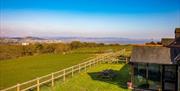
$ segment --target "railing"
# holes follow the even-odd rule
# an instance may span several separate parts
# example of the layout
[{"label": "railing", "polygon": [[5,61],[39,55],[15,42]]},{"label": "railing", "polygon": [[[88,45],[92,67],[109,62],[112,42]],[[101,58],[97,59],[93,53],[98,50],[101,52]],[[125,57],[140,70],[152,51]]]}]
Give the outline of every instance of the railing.
[{"label": "railing", "polygon": [[113,53],[109,53],[103,54],[94,58],[89,60],[89,61],[78,64],[61,70],[56,72],[54,72],[50,74],[40,77],[37,78],[20,84],[18,83],[17,85],[1,90],[0,91],[24,91],[36,89],[38,91],[40,91],[40,86],[43,86],[45,84],[51,84],[49,85],[54,86],[55,82],[55,80],[62,79],[64,81],[66,80],[67,76],[71,75],[71,76],[75,75],[73,74],[79,72],[79,74],[82,70],[86,70],[84,71],[88,70],[86,69],[97,64],[108,63],[118,63],[119,59],[117,59],[118,56],[124,54],[125,50],[124,48],[123,50],[122,50],[118,52]]}]

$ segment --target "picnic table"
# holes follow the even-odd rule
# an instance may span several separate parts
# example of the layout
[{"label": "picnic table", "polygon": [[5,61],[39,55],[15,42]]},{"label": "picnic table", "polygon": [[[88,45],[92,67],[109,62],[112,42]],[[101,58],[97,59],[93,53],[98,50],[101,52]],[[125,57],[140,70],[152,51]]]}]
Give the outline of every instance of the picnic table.
[{"label": "picnic table", "polygon": [[103,79],[107,79],[111,80],[117,76],[117,75],[113,70],[109,69],[105,70],[103,70],[103,71],[98,73],[98,77],[102,78]]}]

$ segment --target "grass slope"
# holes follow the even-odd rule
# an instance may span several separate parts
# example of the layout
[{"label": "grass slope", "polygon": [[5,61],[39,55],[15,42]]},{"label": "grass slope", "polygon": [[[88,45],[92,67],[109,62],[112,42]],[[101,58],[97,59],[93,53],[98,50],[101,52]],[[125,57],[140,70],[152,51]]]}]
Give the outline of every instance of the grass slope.
[{"label": "grass slope", "polygon": [[[130,91],[127,89],[126,82],[130,80],[129,70],[129,66],[123,63],[121,64],[105,64],[99,65],[95,67],[91,68],[87,72],[83,72],[69,79],[62,83],[63,82],[57,82],[55,87],[53,89],[46,87],[42,88],[42,91]],[[106,69],[112,69],[119,75],[113,80],[104,80],[97,77],[96,73]]]},{"label": "grass slope", "polygon": [[82,62],[85,61],[84,59],[91,57],[96,53],[103,52],[101,51],[107,50],[111,50],[116,51],[125,48],[129,50],[133,49],[132,48],[132,46],[123,45],[121,46],[107,46],[103,47],[87,48],[81,48],[74,50],[69,53],[65,55],[61,54],[44,54],[33,56],[20,57],[20,58],[1,61],[0,62],[0,89],[1,89],[20,83],[33,79],[37,77],[43,76],[56,71],[63,69],[68,67]]},{"label": "grass slope", "polygon": [[37,77],[45,75],[59,70],[76,64],[85,61],[83,60],[91,56],[88,54],[75,54],[73,53],[71,54],[64,55],[60,54],[47,54],[35,56],[24,57],[16,59],[11,60],[3,61],[0,62],[0,88],[2,88],[14,85],[14,84],[19,83],[33,79]]}]

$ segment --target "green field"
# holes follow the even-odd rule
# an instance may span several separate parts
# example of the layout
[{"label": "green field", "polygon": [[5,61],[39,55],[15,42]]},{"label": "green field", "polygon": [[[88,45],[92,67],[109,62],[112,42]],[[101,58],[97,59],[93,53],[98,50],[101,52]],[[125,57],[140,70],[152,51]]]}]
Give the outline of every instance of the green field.
[{"label": "green field", "polygon": [[96,55],[96,54],[103,53],[105,49],[106,50],[110,50],[115,51],[119,50],[123,48],[131,49],[131,46],[106,46],[108,47],[104,47],[86,48],[80,48],[69,52],[65,54],[41,54],[39,55],[22,57],[15,59],[6,60],[0,61],[0,89],[1,89],[14,85],[18,83],[21,83],[29,80],[34,79],[38,77],[43,76],[48,74],[71,66],[88,60],[86,59],[89,58]]},{"label": "green field", "polygon": [[[129,66],[126,64],[123,63],[119,64],[102,64],[94,67],[87,70],[87,74],[86,72],[83,72],[74,76],[75,77],[70,78],[64,82],[57,82],[55,86],[53,89],[49,87],[44,87],[43,86],[42,91],[129,91],[126,84],[130,79],[129,70]],[[106,69],[111,69],[119,75],[114,79],[112,80],[105,80],[97,77],[97,72],[100,72]]]},{"label": "green field", "polygon": [[1,71],[0,80],[0,84],[1,88],[10,86],[15,84],[19,82],[19,83],[33,79],[37,77],[45,75],[59,70],[76,64],[85,61],[82,59],[85,59],[91,56],[92,55],[86,54],[76,54],[72,53],[72,54],[63,55],[59,54],[47,54],[36,56],[34,56],[24,57],[13,60],[4,61],[0,63],[0,73]]}]

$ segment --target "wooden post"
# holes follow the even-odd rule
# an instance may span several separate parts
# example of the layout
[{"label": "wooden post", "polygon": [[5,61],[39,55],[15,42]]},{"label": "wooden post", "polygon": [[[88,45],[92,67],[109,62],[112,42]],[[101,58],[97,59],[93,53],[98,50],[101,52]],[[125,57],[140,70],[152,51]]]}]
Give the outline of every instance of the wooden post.
[{"label": "wooden post", "polygon": [[92,61],[92,66],[95,66],[95,61]]},{"label": "wooden post", "polygon": [[94,62],[94,66],[96,66],[96,59]]},{"label": "wooden post", "polygon": [[85,65],[85,72],[87,70],[86,67],[86,62]]},{"label": "wooden post", "polygon": [[95,59],[94,64],[95,67],[97,63],[97,62]]},{"label": "wooden post", "polygon": [[37,78],[37,91],[40,91],[40,85],[39,78]]},{"label": "wooden post", "polygon": [[97,60],[93,61],[94,63],[94,67],[96,65],[96,61]]},{"label": "wooden post", "polygon": [[75,74],[73,73],[74,71],[74,66],[72,66],[72,76]]},{"label": "wooden post", "polygon": [[66,74],[65,73],[65,68],[63,71],[63,81],[65,81]]},{"label": "wooden post", "polygon": [[102,60],[102,58],[100,59],[98,59],[98,64],[101,64]]},{"label": "wooden post", "polygon": [[128,62],[128,58],[126,56],[126,65]]},{"label": "wooden post", "polygon": [[91,61],[89,61],[89,66],[91,69]]},{"label": "wooden post", "polygon": [[102,64],[104,60],[104,57],[102,57],[102,61],[101,59],[100,64]]},{"label": "wooden post", "polygon": [[95,66],[98,62],[98,60],[93,61],[95,62]]},{"label": "wooden post", "polygon": [[80,64],[79,65],[79,74],[81,70]]},{"label": "wooden post", "polygon": [[99,64],[103,63],[102,62],[103,59],[104,61],[103,57],[97,61],[99,61]]},{"label": "wooden post", "polygon": [[103,63],[106,63],[107,57],[104,57]]},{"label": "wooden post", "polygon": [[126,50],[125,48],[123,54],[125,54]]},{"label": "wooden post", "polygon": [[17,84],[17,91],[20,91],[20,84]]},{"label": "wooden post", "polygon": [[54,85],[54,73],[52,73],[51,76],[52,81],[51,84],[53,88]]},{"label": "wooden post", "polygon": [[91,61],[91,67],[94,66],[94,61]]},{"label": "wooden post", "polygon": [[100,64],[101,64],[103,59],[102,57],[99,61],[98,59],[99,63]]},{"label": "wooden post", "polygon": [[97,61],[97,64],[99,64],[99,60],[101,60],[101,58],[97,59],[96,63]]},{"label": "wooden post", "polygon": [[105,58],[104,56],[101,64],[105,62],[106,58],[106,55]]},{"label": "wooden post", "polygon": [[94,61],[91,61],[91,68],[94,64]]},{"label": "wooden post", "polygon": [[99,64],[99,59],[96,59],[96,64]]}]

